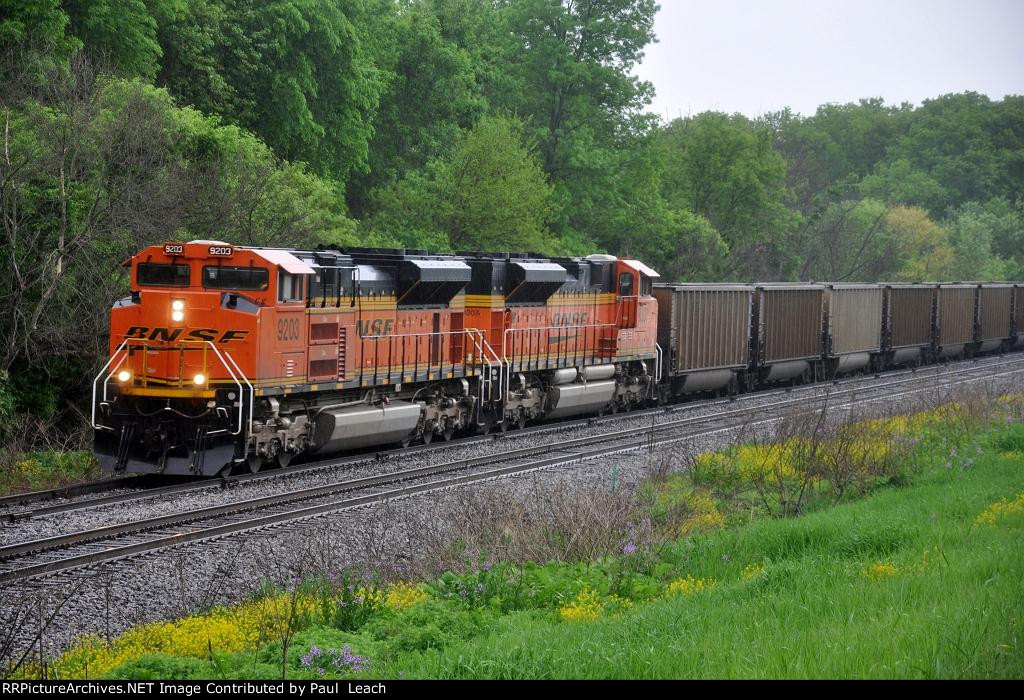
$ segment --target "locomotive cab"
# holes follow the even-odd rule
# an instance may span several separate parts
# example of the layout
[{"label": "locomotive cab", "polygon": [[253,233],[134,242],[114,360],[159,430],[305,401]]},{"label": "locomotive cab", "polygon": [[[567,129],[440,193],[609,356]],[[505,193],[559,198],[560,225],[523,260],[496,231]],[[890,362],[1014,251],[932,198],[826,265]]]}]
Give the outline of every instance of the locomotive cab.
[{"label": "locomotive cab", "polygon": [[110,360],[94,384],[93,422],[97,457],[106,470],[208,476],[244,457],[246,429],[252,412],[256,389],[249,379],[259,371],[262,334],[270,332],[282,336],[269,360],[285,366],[290,360],[288,341],[300,339],[305,279],[313,270],[286,252],[241,249],[216,241],[197,241],[149,247],[126,263],[131,267],[131,295],[115,303],[111,315]]}]

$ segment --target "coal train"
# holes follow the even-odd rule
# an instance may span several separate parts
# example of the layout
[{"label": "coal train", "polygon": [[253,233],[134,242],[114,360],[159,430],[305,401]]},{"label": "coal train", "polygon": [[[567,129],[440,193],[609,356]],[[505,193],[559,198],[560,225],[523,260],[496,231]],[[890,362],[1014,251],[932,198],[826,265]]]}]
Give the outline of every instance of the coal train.
[{"label": "coal train", "polygon": [[900,284],[658,284],[659,274],[640,261],[597,254],[585,258],[478,252],[438,255],[417,249],[321,248],[313,250],[246,247],[199,239],[147,247],[125,263],[131,267],[131,293],[112,307],[109,360],[94,380],[92,414],[96,454],[107,471],[211,477],[225,472],[288,465],[294,457],[453,438],[456,433],[502,431],[540,420],[623,411],[708,392],[736,393],[785,382],[794,383],[1024,346],[1024,285],[1011,283]]}]

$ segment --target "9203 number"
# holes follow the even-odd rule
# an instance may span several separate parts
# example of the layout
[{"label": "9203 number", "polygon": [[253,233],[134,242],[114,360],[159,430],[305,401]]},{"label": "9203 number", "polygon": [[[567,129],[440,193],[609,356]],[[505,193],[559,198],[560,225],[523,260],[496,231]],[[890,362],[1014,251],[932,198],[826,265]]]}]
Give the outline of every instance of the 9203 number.
[{"label": "9203 number", "polygon": [[291,341],[299,339],[299,328],[300,326],[299,319],[279,319],[277,322],[277,340],[282,341]]}]

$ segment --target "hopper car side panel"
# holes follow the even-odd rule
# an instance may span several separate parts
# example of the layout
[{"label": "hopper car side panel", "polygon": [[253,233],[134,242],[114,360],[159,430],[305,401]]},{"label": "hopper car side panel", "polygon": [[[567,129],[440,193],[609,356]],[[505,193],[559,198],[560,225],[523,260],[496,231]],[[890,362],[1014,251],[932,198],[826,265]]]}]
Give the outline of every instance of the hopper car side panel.
[{"label": "hopper car side panel", "polygon": [[966,353],[974,341],[975,335],[978,288],[976,285],[943,284],[938,286],[936,309],[935,340],[935,351],[938,357],[947,357]]},{"label": "hopper car side panel", "polygon": [[825,288],[820,285],[759,285],[755,291],[752,329],[753,343],[751,363],[753,370],[750,376],[766,383],[776,383],[786,381],[810,381],[816,374],[822,356],[825,303]]},{"label": "hopper car side panel", "polygon": [[1008,347],[1013,343],[1013,323],[1014,289],[1013,285],[1005,284],[981,283],[978,299],[978,351],[985,352]]},{"label": "hopper car side panel", "polygon": [[655,286],[655,295],[658,305],[658,340],[664,352],[664,376],[670,379],[672,393],[690,393],[737,386],[736,378],[746,370],[749,361],[751,320],[754,287],[743,285],[670,284]]}]

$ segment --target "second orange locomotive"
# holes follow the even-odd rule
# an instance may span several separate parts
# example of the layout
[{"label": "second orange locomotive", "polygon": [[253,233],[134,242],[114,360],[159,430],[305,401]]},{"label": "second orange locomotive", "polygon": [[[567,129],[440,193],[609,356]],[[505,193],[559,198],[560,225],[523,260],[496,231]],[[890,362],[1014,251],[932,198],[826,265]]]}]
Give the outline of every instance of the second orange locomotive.
[{"label": "second orange locomotive", "polygon": [[301,250],[235,247],[215,240],[150,246],[131,259],[133,293],[113,306],[111,329],[111,359],[95,383],[96,451],[107,470],[209,476],[243,463],[254,472],[267,464],[285,465],[298,454],[319,454],[384,444],[452,437],[454,431],[502,429],[531,420],[629,408],[654,398],[660,366],[656,341],[657,307],[651,291],[656,272],[637,261],[594,254],[586,258],[546,258],[523,254],[432,255],[418,250],[336,249]]}]

